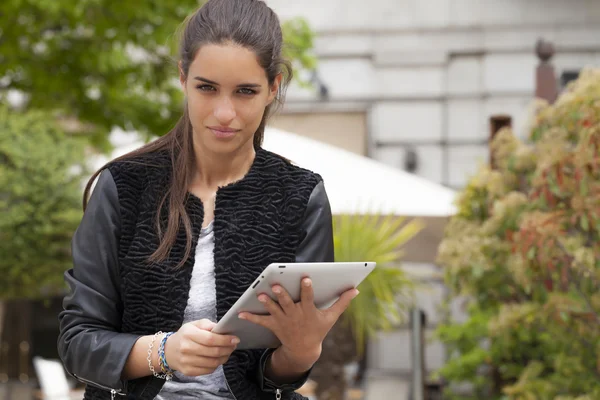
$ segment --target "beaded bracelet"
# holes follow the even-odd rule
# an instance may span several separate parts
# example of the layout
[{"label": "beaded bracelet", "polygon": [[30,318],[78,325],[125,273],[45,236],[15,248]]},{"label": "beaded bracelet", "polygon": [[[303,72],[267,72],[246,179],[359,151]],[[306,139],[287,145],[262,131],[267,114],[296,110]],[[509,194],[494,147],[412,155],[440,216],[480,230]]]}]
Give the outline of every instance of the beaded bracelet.
[{"label": "beaded bracelet", "polygon": [[159,362],[162,372],[165,374],[172,375],[174,372],[174,370],[170,368],[166,360],[165,352],[165,348],[166,342],[169,337],[174,334],[174,332],[170,332],[166,334],[162,338],[158,351]]},{"label": "beaded bracelet", "polygon": [[148,362],[149,368],[152,373],[156,378],[165,379],[168,381],[172,379],[172,374],[160,374],[156,372],[153,366],[152,359],[152,352],[154,344],[155,341],[158,336],[164,334],[162,333],[164,332],[160,331],[156,333],[155,333],[149,345],[148,351],[147,354],[147,358],[146,358]]}]

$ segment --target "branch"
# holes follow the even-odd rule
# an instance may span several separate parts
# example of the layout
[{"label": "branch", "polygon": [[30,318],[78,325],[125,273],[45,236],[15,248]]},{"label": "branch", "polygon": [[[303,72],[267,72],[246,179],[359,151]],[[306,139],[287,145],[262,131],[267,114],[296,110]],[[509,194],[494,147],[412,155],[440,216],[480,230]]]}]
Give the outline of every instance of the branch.
[{"label": "branch", "polygon": [[574,286],[577,291],[584,300],[590,312],[594,315],[596,324],[600,327],[600,314],[598,314],[591,303],[587,295],[582,292],[580,285],[581,279],[577,279],[579,280],[575,280],[575,282]]},{"label": "branch", "polygon": [[[578,293],[584,300],[589,310],[595,317],[595,321],[600,327],[600,315],[594,308],[586,294],[583,293],[580,286],[582,277],[575,271],[572,268],[571,271],[575,272],[573,275],[578,275],[578,279],[573,279],[574,286]],[[565,254],[572,263],[578,263],[574,258],[570,256],[568,252],[560,241],[554,241],[558,246]],[[590,277],[590,279],[595,285],[599,285],[594,279]],[[572,276],[571,274],[568,275]]]},{"label": "branch", "polygon": [[[590,354],[596,354],[597,350],[594,344],[585,339],[579,334],[571,329],[571,327],[567,325],[561,325],[565,330],[579,340],[581,344],[589,350]],[[552,335],[552,333],[545,329],[539,326],[538,331]],[[595,374],[600,380],[600,372],[597,368],[593,368]],[[574,341],[570,341],[572,347],[573,343],[574,345]]]}]

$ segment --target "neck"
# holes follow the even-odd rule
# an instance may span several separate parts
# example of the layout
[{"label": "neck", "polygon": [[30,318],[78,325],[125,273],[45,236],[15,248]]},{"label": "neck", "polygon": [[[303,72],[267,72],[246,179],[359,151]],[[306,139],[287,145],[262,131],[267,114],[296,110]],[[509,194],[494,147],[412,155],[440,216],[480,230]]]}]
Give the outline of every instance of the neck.
[{"label": "neck", "polygon": [[221,187],[241,179],[246,175],[253,163],[256,153],[251,139],[249,145],[244,147],[233,153],[229,153],[221,154],[212,152],[195,143],[194,146],[196,170],[194,176],[194,182],[204,187],[214,188]]}]

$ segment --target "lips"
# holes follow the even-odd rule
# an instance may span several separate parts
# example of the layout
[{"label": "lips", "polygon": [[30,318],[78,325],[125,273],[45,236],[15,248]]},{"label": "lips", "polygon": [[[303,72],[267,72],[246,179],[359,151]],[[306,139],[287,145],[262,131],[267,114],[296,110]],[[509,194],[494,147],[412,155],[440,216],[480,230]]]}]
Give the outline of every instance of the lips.
[{"label": "lips", "polygon": [[214,133],[213,134],[218,138],[229,138],[235,136],[236,133],[240,131],[239,129],[235,129],[227,127],[216,126],[212,126],[207,128]]}]

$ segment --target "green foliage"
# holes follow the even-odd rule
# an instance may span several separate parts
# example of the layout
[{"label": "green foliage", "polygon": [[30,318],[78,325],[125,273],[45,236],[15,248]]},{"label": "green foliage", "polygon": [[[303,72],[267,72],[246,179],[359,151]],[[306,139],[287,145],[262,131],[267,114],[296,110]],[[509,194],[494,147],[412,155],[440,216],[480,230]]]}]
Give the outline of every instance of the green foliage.
[{"label": "green foliage", "polygon": [[[445,267],[445,279],[455,295],[469,300],[468,321],[461,323],[450,321],[439,328],[437,334],[449,349],[449,361],[438,373],[452,383],[469,382],[473,388],[473,398],[506,399],[600,399],[600,70],[587,70],[551,105],[539,103],[533,117],[529,144],[519,141],[508,128],[499,133],[492,144],[495,163],[493,170],[484,166],[470,181],[458,200],[458,213],[450,222],[439,250],[439,262]],[[450,389],[448,398],[465,399],[453,394]]]},{"label": "green foliage", "polygon": [[[0,98],[10,90],[18,90],[27,96],[26,108],[49,109],[60,113],[61,120],[74,123],[67,125],[77,133],[85,132],[97,145],[106,145],[106,135],[114,126],[153,135],[163,135],[171,128],[181,113],[183,95],[175,80],[178,76],[176,60],[177,32],[186,17],[198,7],[199,0],[151,0],[140,2],[130,2],[118,0],[3,0],[0,15]],[[313,35],[305,21],[297,19],[282,23],[286,43],[285,51],[297,68],[314,68],[315,59],[310,53]]]},{"label": "green foliage", "polygon": [[[0,117],[0,240],[0,272],[3,277],[0,286],[0,297],[35,296],[52,293],[62,282],[62,273],[69,265],[69,241],[80,219],[80,176],[72,174],[70,168],[83,160],[81,147],[72,137],[81,137],[98,148],[108,149],[108,134],[115,126],[149,135],[163,135],[172,127],[182,111],[182,93],[177,80],[177,33],[184,21],[201,3],[197,0],[151,0],[140,2],[109,0],[2,0],[0,15],[0,107],[7,104],[7,94],[16,92],[24,95],[25,101],[18,112],[2,109]],[[282,23],[285,43],[284,51],[297,69],[313,69],[316,60],[311,54],[313,34],[305,20],[293,19]]]},{"label": "green foliage", "polygon": [[81,190],[82,174],[76,171],[77,164],[83,160],[83,146],[75,139],[66,137],[52,122],[52,116],[38,110],[20,114],[0,106],[0,277],[0,299],[20,297],[38,297],[52,294],[63,288],[63,272],[71,265],[70,250],[70,239],[81,218]]},{"label": "green foliage", "polygon": [[[296,70],[313,70],[316,66],[316,59],[314,55],[309,52],[313,47],[314,34],[306,20],[301,18],[296,18],[282,22],[282,28],[285,44],[283,50],[284,57],[289,60],[292,60],[293,65]],[[310,86],[305,82],[301,81],[306,86]]]},{"label": "green foliage", "polygon": [[406,222],[405,218],[377,215],[344,215],[334,218],[334,234],[335,256],[337,262],[345,262],[361,260],[377,262],[377,267],[359,286],[360,295],[354,299],[344,314],[344,318],[352,328],[359,352],[364,348],[365,340],[381,330],[385,330],[400,322],[406,310],[411,304],[410,298],[413,286],[412,282],[398,266],[402,256],[401,246],[416,235],[423,228],[417,219]]}]

